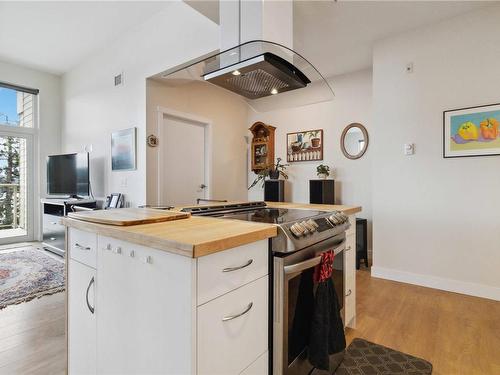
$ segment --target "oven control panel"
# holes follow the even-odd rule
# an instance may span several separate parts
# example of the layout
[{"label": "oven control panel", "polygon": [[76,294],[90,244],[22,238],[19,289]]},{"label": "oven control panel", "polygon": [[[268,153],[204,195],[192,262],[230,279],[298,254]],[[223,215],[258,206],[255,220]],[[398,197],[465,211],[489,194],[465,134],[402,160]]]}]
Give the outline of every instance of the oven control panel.
[{"label": "oven control panel", "polygon": [[290,232],[297,238],[303,237],[312,234],[316,232],[323,232],[345,223],[348,221],[348,216],[340,212],[336,212],[327,217],[323,217],[315,219],[309,219],[299,222],[292,224],[289,228]]}]

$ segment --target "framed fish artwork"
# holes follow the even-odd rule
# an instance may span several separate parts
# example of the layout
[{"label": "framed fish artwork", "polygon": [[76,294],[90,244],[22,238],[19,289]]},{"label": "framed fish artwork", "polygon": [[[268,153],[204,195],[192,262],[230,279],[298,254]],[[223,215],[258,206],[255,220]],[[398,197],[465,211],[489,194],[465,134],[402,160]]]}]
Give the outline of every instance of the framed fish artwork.
[{"label": "framed fish artwork", "polygon": [[488,105],[443,111],[443,157],[446,158],[500,155],[500,104]]}]

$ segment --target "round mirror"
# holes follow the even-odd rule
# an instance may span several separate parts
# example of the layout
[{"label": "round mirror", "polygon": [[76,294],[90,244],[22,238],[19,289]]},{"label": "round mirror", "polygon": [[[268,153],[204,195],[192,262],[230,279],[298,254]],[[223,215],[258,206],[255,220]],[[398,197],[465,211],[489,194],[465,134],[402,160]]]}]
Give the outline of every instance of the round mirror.
[{"label": "round mirror", "polygon": [[347,126],[343,131],[341,137],[341,149],[346,158],[353,159],[357,159],[363,156],[367,149],[369,140],[367,131],[365,127],[361,124],[357,123],[352,123]]}]

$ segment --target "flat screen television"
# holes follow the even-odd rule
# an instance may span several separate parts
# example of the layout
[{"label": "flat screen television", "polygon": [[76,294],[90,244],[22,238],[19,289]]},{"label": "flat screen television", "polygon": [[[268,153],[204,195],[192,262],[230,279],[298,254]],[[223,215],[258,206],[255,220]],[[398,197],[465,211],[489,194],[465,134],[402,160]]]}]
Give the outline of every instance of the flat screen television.
[{"label": "flat screen television", "polygon": [[90,192],[89,165],[89,153],[76,153],[72,154],[50,155],[47,160],[47,193],[50,195],[68,195],[71,197],[78,197],[89,196]]}]

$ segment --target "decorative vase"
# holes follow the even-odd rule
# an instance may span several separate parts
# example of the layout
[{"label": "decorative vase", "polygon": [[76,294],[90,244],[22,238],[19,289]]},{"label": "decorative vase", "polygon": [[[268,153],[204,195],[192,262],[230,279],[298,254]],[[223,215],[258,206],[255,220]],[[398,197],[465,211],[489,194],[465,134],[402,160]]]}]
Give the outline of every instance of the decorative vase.
[{"label": "decorative vase", "polygon": [[269,178],[273,180],[275,180],[279,179],[279,171],[277,170],[273,170],[269,171]]}]

